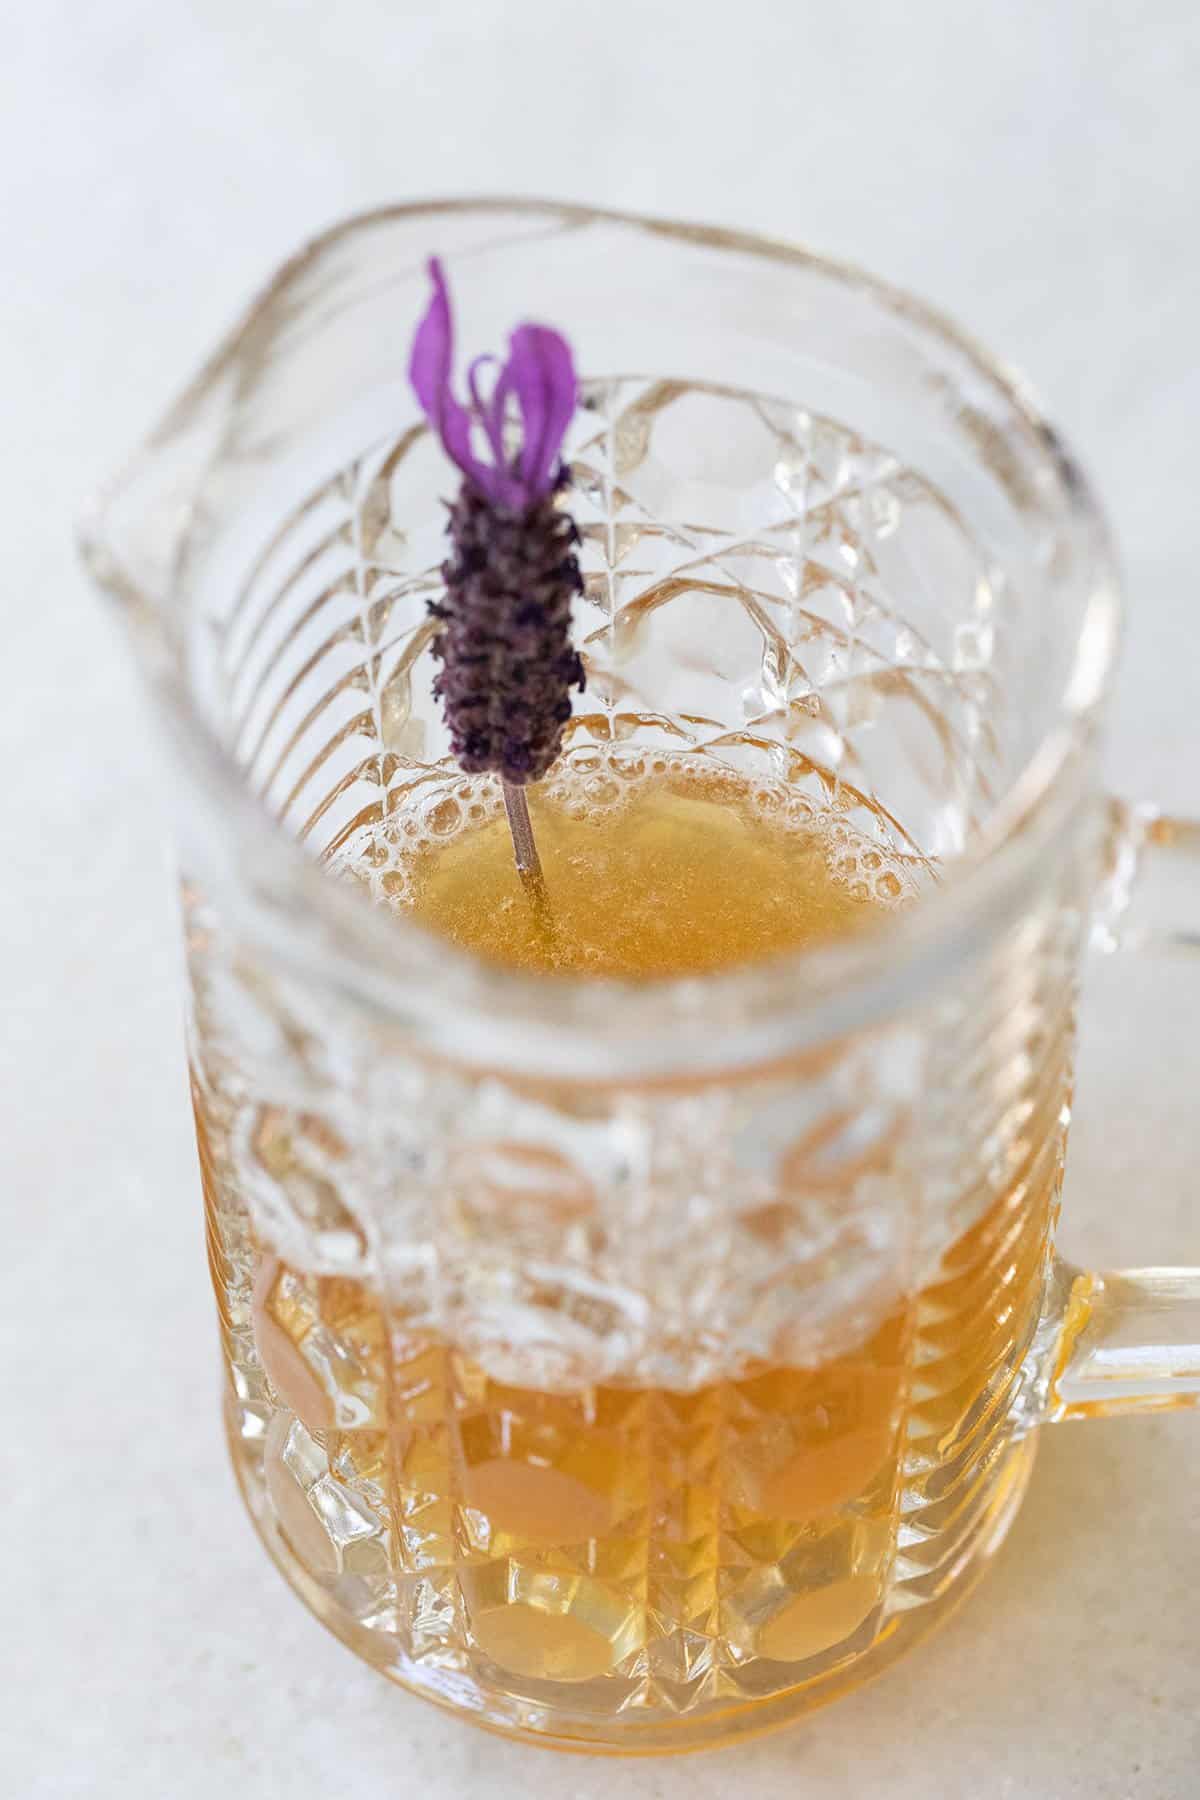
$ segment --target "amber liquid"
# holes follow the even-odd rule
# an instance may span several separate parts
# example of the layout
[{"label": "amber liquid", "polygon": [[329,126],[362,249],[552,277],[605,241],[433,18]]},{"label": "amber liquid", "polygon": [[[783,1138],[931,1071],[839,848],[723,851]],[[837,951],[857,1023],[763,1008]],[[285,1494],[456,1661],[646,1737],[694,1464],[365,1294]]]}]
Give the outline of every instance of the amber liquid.
[{"label": "amber liquid", "polygon": [[603,797],[599,805],[568,789],[560,798],[531,793],[530,807],[545,883],[545,903],[533,903],[518,875],[503,813],[445,840],[428,843],[410,860],[406,908],[421,923],[486,959],[520,969],[633,979],[664,978],[736,966],[859,929],[902,895],[902,881],[880,852],[793,803],[792,813],[778,792],[667,763],[662,773],[620,785],[612,773],[591,777]]},{"label": "amber liquid", "polygon": [[[1006,1411],[1038,1311],[1058,1156],[1041,1154],[985,1205],[917,1293],[892,1302],[854,1346],[806,1367],[752,1364],[690,1392],[615,1382],[562,1393],[505,1382],[455,1345],[412,1334],[363,1287],[260,1259],[253,1305],[255,1347],[272,1396],[293,1423],[266,1479],[279,1530],[299,1561],[332,1581],[353,1573],[408,1582],[409,1606],[396,1632],[408,1664],[470,1669],[483,1686],[541,1699],[571,1683],[574,1708],[599,1720],[629,1710],[675,1718],[694,1706],[737,1705],[805,1683],[870,1646],[895,1610],[938,1598],[996,1502]],[[886,929],[886,909],[903,893],[903,877],[878,849],[730,780],[697,783],[668,773],[615,804],[580,804],[570,790],[533,800],[550,919],[539,917],[515,873],[502,814],[445,813],[399,863],[390,849],[370,860],[371,879],[430,929],[493,961],[566,973],[651,978],[734,965],[868,926]],[[332,1531],[324,1474],[387,1522],[386,1542]],[[267,1153],[303,1158],[294,1140]]]}]

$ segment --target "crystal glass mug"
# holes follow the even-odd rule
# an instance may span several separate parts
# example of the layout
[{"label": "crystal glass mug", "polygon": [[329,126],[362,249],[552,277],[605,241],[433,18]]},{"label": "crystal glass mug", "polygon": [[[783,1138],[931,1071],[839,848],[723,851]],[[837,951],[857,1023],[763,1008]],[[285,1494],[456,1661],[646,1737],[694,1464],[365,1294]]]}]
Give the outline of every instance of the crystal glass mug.
[{"label": "crystal glass mug", "polygon": [[[1118,625],[1115,573],[1102,520],[1077,467],[1014,379],[924,306],[858,273],[761,238],[561,206],[492,201],[392,207],[331,229],[285,266],[85,522],[88,566],[122,608],[156,705],[180,837],[191,984],[190,1041],[208,1240],[225,1361],[228,1440],[249,1513],[283,1574],[323,1622],[389,1677],[477,1722],[561,1746],[620,1751],[691,1749],[785,1721],[872,1675],[942,1618],[995,1553],[1021,1500],[1039,1427],[1051,1419],[1195,1402],[1200,1386],[1200,1271],[1079,1274],[1052,1252],[1069,1103],[1077,974],[1088,934],[1114,944],[1141,851],[1169,852],[1182,830],[1103,800],[1096,747]],[[403,882],[402,840],[453,830],[481,794],[450,766],[427,655],[450,472],[418,416],[404,370],[430,252],[446,259],[470,345],[497,347],[520,316],[546,318],[572,334],[586,386],[568,445],[587,582],[576,628],[590,671],[563,752],[570,779],[601,800],[633,775],[732,769],[770,805],[822,813],[850,880],[922,895],[880,929],[764,965],[641,986],[531,977],[481,965],[363,896]]]}]

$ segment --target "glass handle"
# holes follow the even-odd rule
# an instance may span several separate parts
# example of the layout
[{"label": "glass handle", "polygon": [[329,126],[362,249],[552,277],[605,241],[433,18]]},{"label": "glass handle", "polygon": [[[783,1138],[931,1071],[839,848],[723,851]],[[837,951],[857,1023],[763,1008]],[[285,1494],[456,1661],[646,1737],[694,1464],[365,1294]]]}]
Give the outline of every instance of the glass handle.
[{"label": "glass handle", "polygon": [[[1060,1261],[1055,1267],[1040,1343],[1039,1415],[1044,1422],[1200,1405],[1200,1267],[1148,1268],[1101,1273],[1085,1272]],[[1133,950],[1182,956],[1200,952],[1200,910],[1195,901],[1200,882],[1200,821],[1170,818],[1149,807],[1132,807],[1112,800],[1109,865],[1097,908],[1091,944],[1099,951]],[[1190,911],[1198,918],[1194,926],[1184,923]]]},{"label": "glass handle", "polygon": [[1149,805],[1132,806],[1114,799],[1109,801],[1108,861],[1093,919],[1091,947],[1102,953],[1131,950],[1174,955],[1200,954],[1200,908],[1196,898],[1200,883],[1200,820],[1172,818]]},{"label": "glass handle", "polygon": [[1200,1404],[1200,1268],[1153,1268],[1096,1274],[1060,1264],[1055,1273],[1058,1326],[1041,1417],[1047,1422],[1105,1416],[1136,1411],[1169,1410]]}]

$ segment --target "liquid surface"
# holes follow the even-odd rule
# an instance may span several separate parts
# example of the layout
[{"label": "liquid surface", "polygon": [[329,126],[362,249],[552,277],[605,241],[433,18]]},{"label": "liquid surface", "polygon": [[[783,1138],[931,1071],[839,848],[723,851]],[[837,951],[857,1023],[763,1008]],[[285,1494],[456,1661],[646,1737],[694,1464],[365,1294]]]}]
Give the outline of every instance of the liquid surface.
[{"label": "liquid surface", "polygon": [[483,958],[519,969],[635,979],[699,974],[802,949],[810,944],[861,929],[904,894],[904,883],[879,850],[795,798],[686,761],[661,759],[658,770],[624,782],[611,765],[574,786],[561,782],[529,790],[530,812],[544,874],[545,904],[533,899],[517,874],[507,822],[496,797],[444,799],[394,887],[415,919]]}]

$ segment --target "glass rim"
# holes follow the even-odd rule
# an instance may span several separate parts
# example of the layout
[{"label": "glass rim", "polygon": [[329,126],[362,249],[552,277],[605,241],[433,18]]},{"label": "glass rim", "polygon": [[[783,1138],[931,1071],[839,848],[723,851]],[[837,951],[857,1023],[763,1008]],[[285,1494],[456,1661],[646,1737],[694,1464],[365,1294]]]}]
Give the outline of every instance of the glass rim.
[{"label": "glass rim", "polygon": [[[434,1056],[482,1069],[523,1070],[532,1078],[636,1083],[719,1076],[809,1051],[895,1013],[966,961],[1018,913],[1044,855],[1079,809],[1087,748],[1111,684],[1120,623],[1119,583],[1106,520],[1085,475],[1022,379],[936,308],[856,266],[763,234],[558,201],[487,196],[418,200],[359,211],[315,235],[283,263],[117,478],[86,507],[80,526],[81,553],[93,577],[152,639],[151,673],[160,715],[186,772],[200,784],[264,881],[236,922],[273,954],[336,987]],[[522,973],[485,964],[411,922],[389,916],[322,870],[242,782],[238,766],[193,702],[184,670],[164,642],[161,595],[146,592],[109,538],[108,508],[219,379],[247,334],[270,315],[299,275],[344,240],[390,221],[476,212],[540,214],[580,226],[602,221],[816,273],[855,291],[962,356],[974,374],[1023,419],[1059,475],[1069,520],[1087,547],[1088,591],[1069,673],[1053,720],[966,850],[948,864],[944,881],[881,928],[749,965],[647,983]],[[243,854],[232,861],[221,899],[248,886]]]}]

